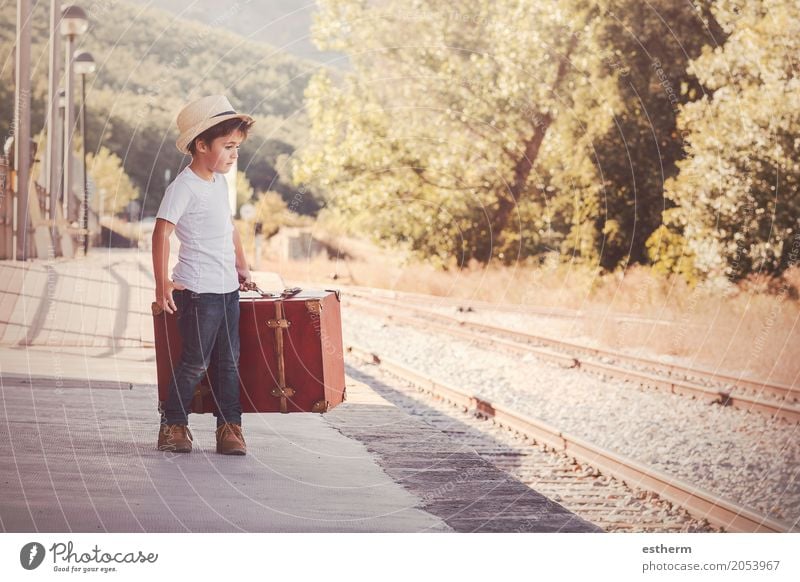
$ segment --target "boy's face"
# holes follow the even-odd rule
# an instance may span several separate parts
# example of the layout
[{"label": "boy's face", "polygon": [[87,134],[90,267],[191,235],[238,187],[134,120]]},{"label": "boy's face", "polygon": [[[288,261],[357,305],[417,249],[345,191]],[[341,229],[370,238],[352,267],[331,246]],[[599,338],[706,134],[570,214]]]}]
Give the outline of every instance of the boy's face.
[{"label": "boy's face", "polygon": [[231,168],[238,157],[238,150],[240,145],[244,140],[244,135],[241,131],[237,130],[226,136],[221,136],[214,139],[210,145],[201,140],[196,143],[196,150],[200,157],[202,162],[209,170],[219,173],[227,173]]}]

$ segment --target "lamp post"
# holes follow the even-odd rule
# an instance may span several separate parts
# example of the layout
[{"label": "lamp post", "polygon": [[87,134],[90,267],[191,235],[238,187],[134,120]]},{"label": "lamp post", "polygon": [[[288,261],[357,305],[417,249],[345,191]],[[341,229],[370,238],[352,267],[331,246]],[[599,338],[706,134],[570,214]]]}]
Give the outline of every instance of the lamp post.
[{"label": "lamp post", "polygon": [[61,133],[58,125],[59,105],[58,101],[59,81],[61,72],[59,60],[61,47],[59,26],[62,12],[60,0],[51,0],[49,70],[47,114],[47,140],[45,188],[49,195],[49,214],[54,241],[55,239],[56,207],[58,203],[60,188],[60,175],[61,159],[59,155],[61,146]]},{"label": "lamp post", "polygon": [[18,0],[17,5],[15,78],[15,97],[14,118],[15,138],[14,167],[17,178],[17,195],[16,236],[14,240],[14,260],[26,260],[28,247],[29,203],[30,172],[32,159],[29,146],[31,130],[30,110],[31,96],[31,5],[29,0]]},{"label": "lamp post", "polygon": [[[57,144],[55,158],[58,162],[59,170],[56,181],[53,186],[57,196],[56,205],[60,199],[64,209],[64,185],[63,180],[64,138],[63,134],[65,126],[66,93],[63,88],[58,91],[57,105],[58,107],[59,123],[53,129],[57,128],[57,132],[53,134],[57,139]],[[57,227],[56,224],[57,213],[55,204],[51,208],[53,220],[53,227],[54,233]]]},{"label": "lamp post", "polygon": [[72,142],[75,121],[74,116],[73,88],[74,82],[73,60],[74,44],[75,38],[88,30],[88,19],[84,10],[76,5],[68,5],[63,9],[60,28],[62,36],[66,38],[65,51],[65,90],[66,100],[65,104],[64,149],[64,216],[69,223],[73,220],[69,212],[70,208],[69,200],[72,193]]},{"label": "lamp post", "polygon": [[82,149],[83,179],[84,184],[83,201],[83,238],[84,256],[88,255],[88,245],[89,241],[88,230],[89,201],[88,198],[88,178],[86,158],[86,131],[85,127],[86,105],[85,79],[87,74],[92,74],[95,70],[95,62],[91,54],[87,52],[82,52],[75,55],[73,60],[74,72],[81,76],[81,98],[80,125]]}]

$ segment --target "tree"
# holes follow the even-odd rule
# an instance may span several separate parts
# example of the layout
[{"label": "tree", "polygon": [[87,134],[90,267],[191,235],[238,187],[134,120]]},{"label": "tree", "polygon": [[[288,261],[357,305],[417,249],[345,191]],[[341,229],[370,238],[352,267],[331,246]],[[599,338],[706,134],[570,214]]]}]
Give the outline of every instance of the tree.
[{"label": "tree", "polygon": [[103,214],[112,215],[123,211],[130,201],[138,199],[140,191],[133,184],[129,176],[125,173],[121,159],[105,147],[101,147],[96,154],[90,152],[87,156],[87,167],[94,184],[96,194],[93,198],[92,207],[95,212],[102,210]]},{"label": "tree", "polygon": [[[80,38],[80,48],[91,52],[98,60],[98,69],[87,86],[87,151],[98,151],[102,145],[121,158],[127,174],[143,194],[144,215],[155,214],[166,188],[164,177],[167,171],[174,177],[187,161],[173,145],[176,136],[175,117],[181,106],[194,97],[222,92],[228,95],[237,109],[252,114],[257,120],[249,139],[242,144],[242,163],[258,188],[288,189],[286,184],[273,184],[275,156],[303,141],[302,95],[308,79],[308,63],[266,45],[214,28],[176,18],[153,8],[109,1],[86,3],[91,30]],[[47,75],[49,26],[49,3],[33,1],[31,61],[32,65],[31,118],[34,132],[43,126],[47,98]],[[14,106],[11,58],[15,41],[16,2],[0,3],[0,53],[5,64],[0,74],[0,139],[4,140],[10,132]]]},{"label": "tree", "polygon": [[262,227],[262,233],[268,238],[278,232],[279,228],[289,222],[290,213],[285,202],[279,194],[272,191],[267,191],[259,194],[256,204],[256,215],[255,222],[261,223]]},{"label": "tree", "polygon": [[600,262],[607,269],[648,260],[644,243],[661,224],[663,210],[673,205],[664,198],[664,182],[678,173],[676,162],[684,157],[683,142],[677,130],[677,115],[681,106],[700,97],[702,89],[696,78],[686,70],[690,60],[698,57],[705,44],[717,45],[723,42],[725,36],[709,12],[710,0],[695,2],[676,2],[672,0],[610,0],[603,3],[605,10],[601,44],[603,61],[608,70],[618,72],[618,88],[622,103],[613,127],[594,144],[603,184],[601,211],[596,227],[603,237],[597,244],[602,250]]},{"label": "tree", "polygon": [[254,194],[254,190],[244,171],[237,171],[236,178],[236,212],[238,213],[242,205],[251,201]]},{"label": "tree", "polygon": [[603,69],[598,50],[599,11],[591,1],[561,0],[554,3],[522,3],[511,0],[470,0],[457,4],[404,0],[385,5],[358,0],[326,0],[321,2],[314,35],[320,48],[346,52],[354,69],[338,83],[324,72],[314,76],[305,94],[311,125],[311,139],[294,163],[294,180],[325,191],[339,213],[365,225],[380,240],[401,245],[441,265],[464,265],[472,258],[487,262],[496,257],[506,263],[555,248],[595,261],[595,223],[599,210],[597,169],[589,156],[592,140],[608,131],[617,99],[615,75]]},{"label": "tree", "polygon": [[[668,235],[682,238],[684,255],[700,276],[735,281],[752,272],[777,273],[797,261],[800,243],[797,238],[799,213],[798,186],[800,179],[800,88],[797,56],[800,52],[800,5],[794,0],[720,0],[713,5],[714,15],[729,37],[722,48],[705,47],[701,56],[691,63],[690,70],[712,94],[682,107],[678,125],[687,145],[688,158],[678,163],[680,171],[677,177],[667,182],[666,193],[676,206],[664,213],[665,228],[652,236]],[[659,242],[653,240],[654,260],[662,260]],[[673,254],[667,266],[678,265]]]}]

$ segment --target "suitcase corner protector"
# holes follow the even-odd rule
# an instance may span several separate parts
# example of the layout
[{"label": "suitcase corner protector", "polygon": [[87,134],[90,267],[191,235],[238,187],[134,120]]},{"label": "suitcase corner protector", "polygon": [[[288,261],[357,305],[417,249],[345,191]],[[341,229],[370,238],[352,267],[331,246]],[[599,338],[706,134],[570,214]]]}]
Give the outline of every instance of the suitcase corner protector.
[{"label": "suitcase corner protector", "polygon": [[326,400],[319,400],[313,404],[311,411],[317,413],[323,413],[327,411],[330,403]]}]

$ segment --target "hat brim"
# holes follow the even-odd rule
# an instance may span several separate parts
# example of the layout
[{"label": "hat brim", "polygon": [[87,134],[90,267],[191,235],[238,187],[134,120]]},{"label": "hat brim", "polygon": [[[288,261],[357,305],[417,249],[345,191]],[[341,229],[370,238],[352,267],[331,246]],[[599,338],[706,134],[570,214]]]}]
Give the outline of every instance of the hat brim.
[{"label": "hat brim", "polygon": [[238,118],[250,123],[255,122],[254,118],[248,115],[235,113],[209,118],[180,134],[176,142],[176,147],[181,153],[191,155],[188,147],[192,140],[208,129],[222,122],[232,119]]}]

